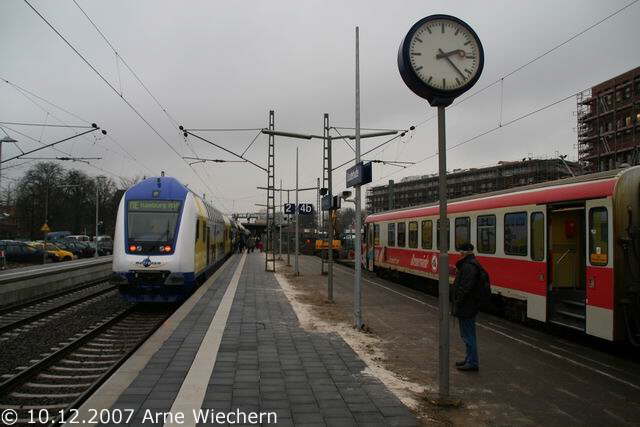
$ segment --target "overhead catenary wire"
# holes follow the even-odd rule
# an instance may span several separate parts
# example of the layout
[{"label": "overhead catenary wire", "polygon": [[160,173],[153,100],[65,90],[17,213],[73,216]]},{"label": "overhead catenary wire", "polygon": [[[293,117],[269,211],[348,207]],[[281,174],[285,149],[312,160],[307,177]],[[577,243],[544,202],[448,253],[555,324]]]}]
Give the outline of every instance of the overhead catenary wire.
[{"label": "overhead catenary wire", "polygon": [[[0,77],[3,82],[14,88],[17,92],[43,112],[52,117],[61,124],[65,126],[73,127],[45,108],[33,99],[31,97],[43,102],[85,123],[90,124],[86,119],[71,111],[37,94],[32,91],[6,79]],[[153,173],[147,166],[140,162],[110,134],[107,134],[107,138],[111,140],[128,156],[135,162],[150,172]],[[8,127],[7,128],[16,133],[38,142],[38,140]],[[57,149],[55,150],[64,154],[71,155],[58,149]],[[112,152],[106,146],[101,147],[107,151]],[[121,154],[113,152],[124,158]],[[3,128],[3,132],[8,135]],[[18,149],[21,148],[17,145]]]},{"label": "overhead catenary wire", "polygon": [[229,132],[250,131],[262,131],[263,128],[190,128],[189,130],[193,131],[208,132]]},{"label": "overhead catenary wire", "polygon": [[0,121],[0,124],[5,125],[25,126],[42,127],[65,128],[83,128],[88,129],[92,127],[87,125],[68,125],[64,124],[60,125],[45,123],[36,123],[14,122]]},{"label": "overhead catenary wire", "polygon": [[74,3],[95,29],[114,53],[116,57],[130,72],[147,93],[154,101],[172,123],[175,126],[177,126],[177,121],[168,111],[144,83],[142,80],[125,59],[115,48],[106,36],[97,25],[89,16],[79,4],[76,0],[72,0]]},{"label": "overhead catenary wire", "polygon": [[[116,61],[120,61],[131,73],[138,82],[161,110],[174,127],[178,126],[177,120],[170,114],[168,110],[151,91],[129,64],[126,60],[117,50],[109,40],[104,33],[78,3],[76,0],[73,0],[74,3],[103,39],[114,53],[116,57]],[[210,190],[214,198],[218,199],[213,190],[194,168],[192,165],[185,161],[185,162],[206,188]],[[182,157],[155,129],[154,131],[178,156]],[[186,145],[195,156],[197,155],[193,148],[187,142]],[[209,179],[209,182],[213,182],[208,172],[205,169],[205,173]],[[222,202],[220,202],[224,210],[229,211]],[[124,101],[124,98],[121,90],[119,95]],[[146,124],[151,127],[145,119],[141,117]]]},{"label": "overhead catenary wire", "polygon": [[40,96],[25,88],[2,77],[0,78],[3,82],[13,87],[24,95],[25,93],[36,98],[45,103],[85,123],[90,124],[91,122],[68,110]]},{"label": "overhead catenary wire", "polygon": [[[553,52],[572,41],[627,9],[640,1],[640,0],[634,0],[601,19],[568,38],[550,48],[542,53],[538,55],[492,82],[453,103],[448,109],[453,108],[484,92],[488,89],[500,83],[503,83],[504,79],[508,78]],[[418,127],[434,119],[436,116],[435,114],[416,125]]]},{"label": "overhead catenary wire", "polygon": [[[53,31],[64,41],[67,45],[113,92],[117,94],[120,98],[162,141],[166,145],[179,157],[183,157],[173,146],[140,112],[124,95],[120,94],[118,90],[79,52],[42,14],[27,0],[23,0],[47,25]],[[203,185],[214,193],[212,189],[196,170],[192,166],[187,164],[187,162],[183,160],[190,168],[199,179]],[[151,93],[141,80],[139,80],[140,83],[154,99],[160,105],[159,101]],[[165,109],[161,107],[168,118],[175,124],[178,124]],[[123,64],[136,76],[134,71],[128,67],[127,63],[123,60]],[[97,28],[94,23],[94,27]]]},{"label": "overhead catenary wire", "polygon": [[[522,120],[552,107],[575,97],[575,93],[556,100],[541,107],[528,112],[517,117],[511,120],[491,128],[459,142],[447,148],[447,151],[450,151],[472,142],[480,138],[496,131],[507,127]],[[438,154],[437,152],[422,159],[407,167],[407,169],[436,157]],[[376,180],[373,182],[378,182],[398,173],[400,171],[395,171]]]},{"label": "overhead catenary wire", "polygon": [[[622,12],[640,1],[640,0],[634,0],[609,14],[575,34],[550,48],[495,80],[466,96],[453,103],[448,109],[458,106],[498,84],[503,84],[505,79],[512,76],[522,70],[591,30]],[[397,139],[400,135],[397,135],[362,154],[364,155],[376,150]],[[499,112],[500,116],[498,126],[488,132],[492,132],[513,122],[502,123],[502,105]],[[415,125],[415,129],[436,118],[436,113]],[[333,168],[334,171],[352,162],[354,158]],[[514,120],[519,120],[525,117],[521,117]],[[392,174],[398,173],[398,170]],[[502,99],[503,93],[500,94]]]}]

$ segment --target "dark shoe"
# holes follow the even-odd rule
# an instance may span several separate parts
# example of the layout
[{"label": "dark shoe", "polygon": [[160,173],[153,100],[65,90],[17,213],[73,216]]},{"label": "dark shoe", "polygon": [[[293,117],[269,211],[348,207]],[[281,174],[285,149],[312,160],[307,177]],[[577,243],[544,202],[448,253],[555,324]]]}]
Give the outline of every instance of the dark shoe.
[{"label": "dark shoe", "polygon": [[466,361],[457,361],[456,363],[455,361],[455,366],[458,367],[464,366],[466,363]]},{"label": "dark shoe", "polygon": [[478,371],[480,367],[467,364],[465,364],[463,365],[458,367],[457,369],[461,371]]}]

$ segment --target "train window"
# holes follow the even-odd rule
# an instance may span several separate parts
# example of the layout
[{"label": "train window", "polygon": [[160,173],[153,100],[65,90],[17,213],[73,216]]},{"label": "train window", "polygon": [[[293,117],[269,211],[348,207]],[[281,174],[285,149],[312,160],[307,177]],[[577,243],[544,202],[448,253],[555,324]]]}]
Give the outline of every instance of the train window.
[{"label": "train window", "polygon": [[531,254],[532,260],[537,261],[543,261],[545,256],[544,227],[544,216],[542,212],[535,212],[531,214]]},{"label": "train window", "polygon": [[504,219],[504,252],[506,255],[527,256],[528,251],[527,236],[528,232],[527,223],[527,212],[519,212],[515,213],[505,214]]},{"label": "train window", "polygon": [[607,265],[608,261],[608,210],[604,207],[599,207],[590,209],[589,218],[589,252],[590,254],[589,258],[592,265],[601,266]]},{"label": "train window", "polygon": [[477,217],[477,249],[478,253],[495,254],[496,250],[496,215],[482,215]]},{"label": "train window", "polygon": [[[450,243],[451,239],[450,232],[450,221],[451,220],[447,219],[446,231],[448,236],[447,249],[446,247],[447,252],[450,248]],[[441,248],[440,241],[440,220],[437,220],[437,230],[436,234],[437,242],[437,248],[439,249]]]},{"label": "train window", "polygon": [[403,223],[397,223],[397,246],[400,247],[405,247],[406,245],[406,223],[402,222]]},{"label": "train window", "polygon": [[379,245],[380,241],[380,226],[379,224],[375,224],[373,225],[374,235],[374,243],[375,245]]},{"label": "train window", "polygon": [[470,243],[470,234],[471,222],[469,217],[461,217],[455,219],[455,246],[456,250],[460,250],[460,247],[465,244]]},{"label": "train window", "polygon": [[200,223],[199,219],[197,219],[196,224],[196,238],[195,236],[196,242],[199,238]]},{"label": "train window", "polygon": [[408,238],[408,242],[409,248],[417,248],[418,246],[418,222],[416,221],[411,221],[413,222],[409,222],[408,231],[409,236]]},{"label": "train window", "polygon": [[395,224],[393,223],[389,223],[388,226],[388,233],[387,246],[395,246]]},{"label": "train window", "polygon": [[422,226],[421,247],[424,249],[432,249],[433,243],[433,222],[430,220],[422,221],[421,228]]}]

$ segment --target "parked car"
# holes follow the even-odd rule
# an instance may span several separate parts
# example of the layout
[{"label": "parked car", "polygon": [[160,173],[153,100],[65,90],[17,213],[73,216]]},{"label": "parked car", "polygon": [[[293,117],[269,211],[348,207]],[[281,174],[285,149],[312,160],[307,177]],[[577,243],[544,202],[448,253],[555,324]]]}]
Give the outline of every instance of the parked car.
[{"label": "parked car", "polygon": [[83,248],[79,246],[76,245],[76,242],[59,240],[55,240],[57,241],[50,242],[61,249],[68,251],[74,254],[77,258],[81,258],[83,254]]},{"label": "parked car", "polygon": [[55,231],[53,232],[48,232],[46,235],[46,239],[49,241],[63,240],[66,236],[72,235],[70,231]]},{"label": "parked car", "polygon": [[[51,243],[47,242],[46,245],[46,249],[51,258],[52,259],[57,262],[62,261],[68,261],[78,258],[71,252],[63,249]],[[30,245],[38,249],[44,249],[44,242],[31,242]]]},{"label": "parked car", "polygon": [[65,237],[65,240],[78,241],[88,242],[91,240],[89,236],[85,235],[69,235]]},{"label": "parked car", "polygon": [[95,246],[89,242],[77,241],[68,241],[64,243],[70,247],[74,247],[77,252],[73,252],[81,258],[86,258],[93,257],[95,252]]},{"label": "parked car", "polygon": [[23,242],[8,240],[0,240],[0,251],[4,251],[6,261],[8,262],[27,263],[42,262],[44,255],[42,250],[31,246]]},{"label": "parked car", "polygon": [[97,236],[98,247],[98,251],[99,255],[109,255],[113,253],[113,242],[111,238],[111,236],[105,235],[100,235],[102,236]]}]

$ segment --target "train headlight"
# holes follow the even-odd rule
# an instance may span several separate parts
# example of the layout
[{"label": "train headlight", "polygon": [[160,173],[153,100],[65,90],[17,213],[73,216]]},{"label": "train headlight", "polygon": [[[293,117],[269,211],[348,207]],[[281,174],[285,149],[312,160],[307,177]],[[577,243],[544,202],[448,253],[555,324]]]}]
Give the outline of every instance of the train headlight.
[{"label": "train headlight", "polygon": [[165,245],[167,246],[164,246],[164,251],[166,252],[170,252],[172,249],[173,248],[169,245]]},{"label": "train headlight", "polygon": [[159,246],[159,250],[160,252],[164,252],[165,251],[165,247],[163,246]]},{"label": "train headlight", "polygon": [[136,248],[137,253],[138,252],[141,252],[142,250],[142,246],[138,245]]},{"label": "train headlight", "polygon": [[129,250],[131,252],[137,251],[135,250],[137,249],[136,245],[130,245]]}]

